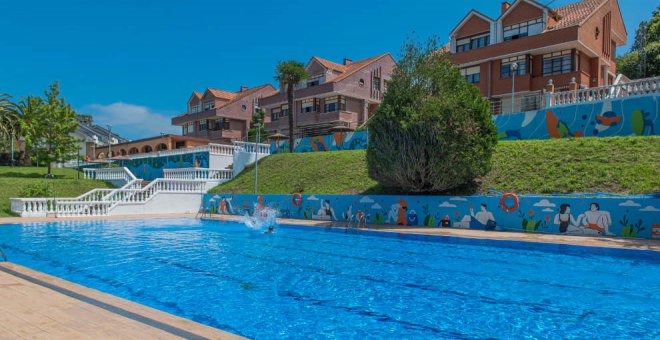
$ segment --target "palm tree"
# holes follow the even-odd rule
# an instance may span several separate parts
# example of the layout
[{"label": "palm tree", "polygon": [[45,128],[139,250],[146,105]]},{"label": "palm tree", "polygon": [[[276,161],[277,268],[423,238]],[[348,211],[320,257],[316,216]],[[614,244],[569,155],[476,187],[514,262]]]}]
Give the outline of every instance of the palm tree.
[{"label": "palm tree", "polygon": [[287,61],[279,62],[277,66],[275,79],[281,84],[279,85],[286,88],[288,104],[289,139],[289,148],[290,152],[293,152],[294,144],[294,86],[298,83],[308,78],[305,68],[303,64],[293,60]]},{"label": "palm tree", "polygon": [[6,141],[11,142],[16,136],[19,125],[19,117],[16,104],[11,101],[11,96],[4,94],[0,94],[0,141]]}]

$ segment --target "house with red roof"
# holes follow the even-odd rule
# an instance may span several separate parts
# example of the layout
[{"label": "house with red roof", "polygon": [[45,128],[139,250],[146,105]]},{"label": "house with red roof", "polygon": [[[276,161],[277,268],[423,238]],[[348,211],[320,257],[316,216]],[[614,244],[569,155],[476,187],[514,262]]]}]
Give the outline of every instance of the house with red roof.
[{"label": "house with red roof", "polygon": [[236,140],[241,140],[246,137],[257,101],[262,98],[278,92],[270,83],[252,88],[241,86],[239,91],[233,92],[210,88],[203,93],[195,91],[190,96],[187,105],[187,112],[172,118],[172,124],[182,128],[182,135],[197,138],[201,138],[216,143],[228,144]]},{"label": "house with red roof", "polygon": [[490,100],[493,114],[508,112],[535,110],[543,105],[542,93],[551,80],[555,91],[573,88],[585,88],[609,85],[616,80],[616,48],[627,44],[627,33],[617,0],[585,0],[556,8],[551,8],[536,0],[516,0],[511,3],[502,1],[499,17],[492,17],[475,10],[469,12],[450,33],[451,41],[449,47],[450,57],[460,68],[467,81],[478,87],[482,95]]},{"label": "house with red roof", "polygon": [[290,112],[294,112],[294,136],[314,136],[327,134],[333,131],[347,131],[356,129],[366,122],[382,100],[385,89],[385,81],[389,80],[396,63],[393,57],[388,53],[356,61],[345,58],[341,64],[317,57],[312,57],[307,63],[305,68],[309,78],[296,85],[294,89],[294,107],[288,108],[285,86],[280,85],[280,91],[270,96],[265,96],[259,99],[259,106],[265,110],[267,118],[265,125],[265,130],[272,133],[279,132],[289,136],[288,116]]}]

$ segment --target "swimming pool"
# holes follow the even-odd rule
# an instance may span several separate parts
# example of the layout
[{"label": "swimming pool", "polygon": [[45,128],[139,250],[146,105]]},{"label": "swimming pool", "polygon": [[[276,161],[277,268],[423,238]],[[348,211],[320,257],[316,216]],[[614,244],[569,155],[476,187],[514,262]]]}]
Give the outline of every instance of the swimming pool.
[{"label": "swimming pool", "polygon": [[0,244],[10,261],[174,314],[245,336],[262,339],[277,338],[506,338],[526,336],[534,338],[657,338],[660,334],[660,260],[658,253],[564,246],[497,242],[447,238],[421,238],[417,240],[339,232],[324,228],[281,226],[273,236],[250,231],[239,223],[185,219],[152,220],[69,222],[0,226]]}]

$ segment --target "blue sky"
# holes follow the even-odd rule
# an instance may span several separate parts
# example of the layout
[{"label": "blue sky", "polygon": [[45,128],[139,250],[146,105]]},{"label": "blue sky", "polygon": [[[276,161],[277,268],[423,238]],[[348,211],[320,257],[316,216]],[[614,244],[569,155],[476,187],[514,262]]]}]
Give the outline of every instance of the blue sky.
[{"label": "blue sky", "polygon": [[[420,38],[436,35],[446,42],[449,32],[473,6],[494,17],[499,14],[500,0],[476,1],[436,0],[416,1],[384,0],[367,2],[338,0],[330,2],[302,1],[219,1],[183,0],[43,1],[5,1],[0,2],[2,42],[0,40],[0,93],[8,93],[18,98],[33,94],[41,94],[53,80],[59,80],[63,94],[79,113],[93,114],[99,124],[113,123],[114,130],[134,139],[156,135],[162,132],[181,132],[169,124],[170,117],[185,111],[186,102],[192,91],[212,87],[235,91],[242,85],[253,86],[273,82],[274,67],[279,60],[295,59],[304,62],[314,55],[337,61],[345,57],[355,60],[390,51],[396,58],[407,35],[413,32]],[[631,42],[639,21],[648,19],[658,3],[654,0],[619,0]],[[551,6],[555,8],[575,1],[571,0],[554,0]],[[545,4],[553,0],[540,0]],[[290,20],[294,27],[286,26]]]}]

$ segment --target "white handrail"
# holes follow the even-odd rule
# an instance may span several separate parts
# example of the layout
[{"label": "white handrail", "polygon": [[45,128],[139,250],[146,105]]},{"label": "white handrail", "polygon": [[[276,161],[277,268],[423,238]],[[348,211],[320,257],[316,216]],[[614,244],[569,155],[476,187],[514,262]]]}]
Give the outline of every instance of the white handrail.
[{"label": "white handrail", "polygon": [[623,98],[647,95],[660,92],[660,77],[652,77],[614,85],[595,87],[571,91],[567,91],[550,93],[552,106],[557,106],[606,100],[609,99]]},{"label": "white handrail", "polygon": [[164,179],[181,179],[194,180],[198,179],[205,180],[228,180],[232,179],[233,174],[233,170],[223,169],[194,168],[193,168],[182,168],[178,169],[164,169]]},{"label": "white handrail", "polygon": [[185,154],[203,152],[208,152],[215,155],[233,155],[234,148],[230,145],[211,143],[207,145],[178,149],[170,150],[158,151],[150,153],[145,153],[132,155],[122,156],[127,159],[137,159],[155,157],[161,157]]},{"label": "white handrail", "polygon": [[270,146],[269,144],[261,143],[257,143],[238,141],[234,141],[233,143],[235,147],[236,147],[245,152],[252,153],[256,152],[255,151],[255,146],[257,149],[257,153],[260,154],[270,154]]},{"label": "white handrail", "polygon": [[108,180],[122,180],[127,183],[137,179],[135,175],[126,167],[119,168],[83,168],[84,177],[87,179]]}]

